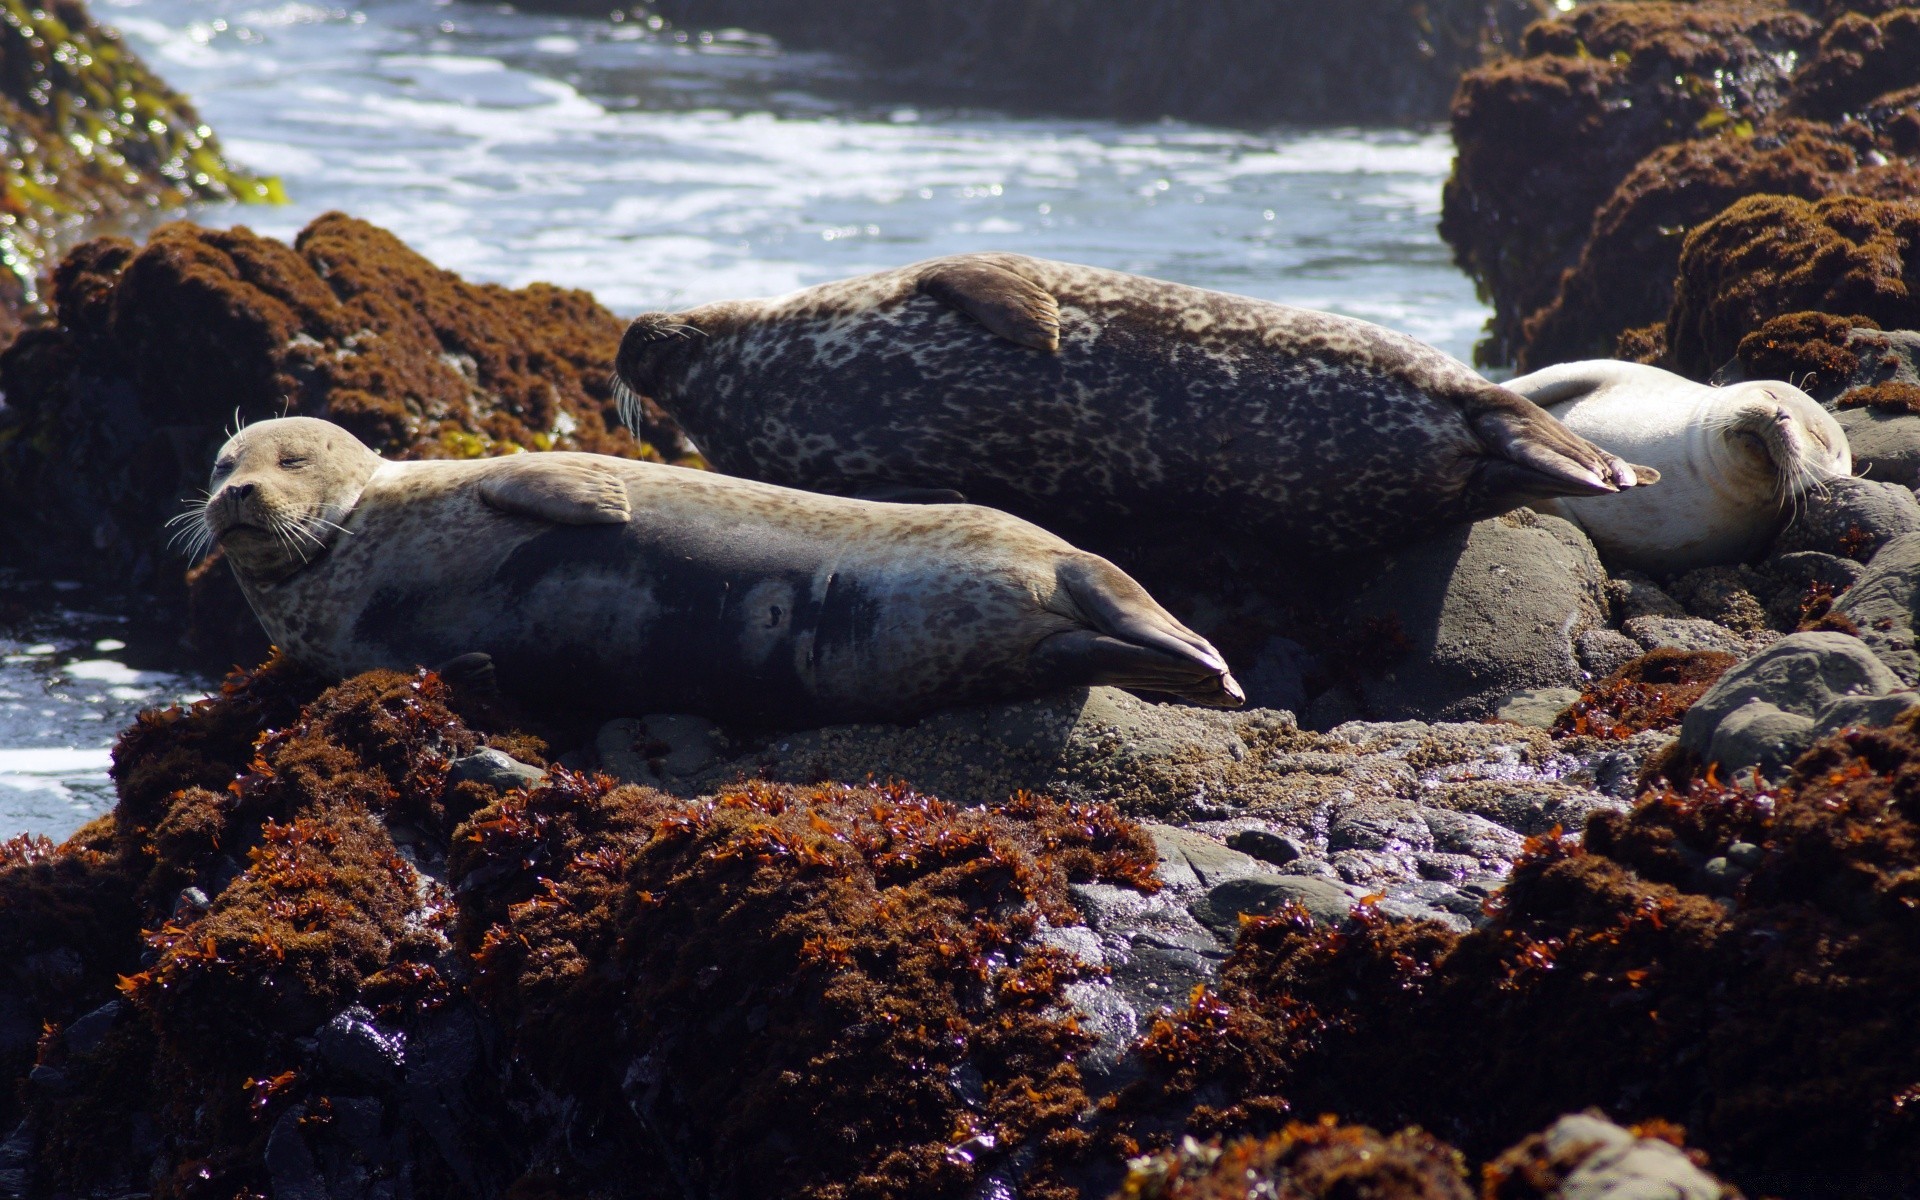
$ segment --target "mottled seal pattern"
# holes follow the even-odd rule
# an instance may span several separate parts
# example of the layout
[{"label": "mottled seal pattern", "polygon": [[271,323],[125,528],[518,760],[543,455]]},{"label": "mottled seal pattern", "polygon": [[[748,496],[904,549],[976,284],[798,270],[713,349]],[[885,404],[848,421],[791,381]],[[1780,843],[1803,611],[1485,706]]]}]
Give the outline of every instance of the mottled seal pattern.
[{"label": "mottled seal pattern", "polygon": [[1609,563],[1662,575],[1756,557],[1774,540],[1804,491],[1852,471],[1847,437],[1835,418],[1804,392],[1780,381],[1752,381],[1724,387],[1702,385],[1657,367],[1598,359],[1560,365],[1511,381],[1507,386],[1541,404],[1575,432],[1617,448],[1662,472],[1660,488],[1602,501],[1566,497],[1552,503],[1556,511],[1583,526]]},{"label": "mottled seal pattern", "polygon": [[587,454],[543,453],[474,461],[386,462],[335,425],[290,417],[244,428],[220,452],[202,514],[270,637],[294,659],[332,676],[490,654],[501,689],[530,702],[607,713],[683,712],[785,726],[913,716],[934,708],[1100,683],[1168,692],[1205,705],[1235,706],[1244,698],[1219,655],[1112,564],[1006,514],[970,505],[898,505],[822,496],[686,469]]},{"label": "mottled seal pattern", "polygon": [[850,495],[874,488],[950,489],[1059,528],[1151,515],[1223,523],[1303,548],[1344,551],[1395,541],[1555,494],[1600,495],[1654,479],[1566,431],[1538,408],[1429,346],[1367,322],[1110,271],[1008,254],[948,257],[758,301],[725,302],[635,320],[616,360],[619,383],[667,408],[717,469],[770,482]]}]

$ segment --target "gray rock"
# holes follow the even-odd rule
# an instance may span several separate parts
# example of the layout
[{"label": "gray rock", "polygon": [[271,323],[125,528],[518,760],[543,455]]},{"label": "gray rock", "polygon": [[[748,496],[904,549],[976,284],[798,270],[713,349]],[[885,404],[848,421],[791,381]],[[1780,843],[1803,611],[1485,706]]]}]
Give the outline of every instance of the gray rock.
[{"label": "gray rock", "polygon": [[1682,723],[1681,742],[1711,760],[1736,769],[1758,766],[1771,776],[1813,741],[1821,716],[1843,699],[1882,696],[1900,690],[1899,680],[1861,640],[1844,634],[1820,632],[1790,635],[1725,674],[1691,707]]},{"label": "gray rock", "polygon": [[1920,692],[1901,690],[1878,696],[1847,696],[1837,699],[1820,714],[1814,732],[1816,740],[1850,727],[1869,728],[1888,725],[1899,716],[1920,703]]},{"label": "gray rock", "polygon": [[547,774],[539,768],[519,761],[498,750],[483,747],[451,761],[448,772],[448,783],[475,782],[505,791],[540,786]]},{"label": "gray rock", "polygon": [[1204,898],[1192,905],[1194,916],[1229,942],[1237,932],[1240,915],[1270,915],[1289,903],[1299,904],[1318,924],[1336,925],[1346,921],[1357,899],[1347,888],[1324,879],[1290,875],[1262,875],[1230,880],[1210,889]]},{"label": "gray rock", "polygon": [[24,1120],[15,1126],[6,1139],[0,1142],[0,1200],[20,1200],[33,1194],[33,1170],[37,1149],[37,1139],[30,1123]]},{"label": "gray rock", "polygon": [[[1551,728],[1558,716],[1579,699],[1582,693],[1577,687],[1550,687],[1526,690],[1505,698],[1498,704],[1494,715],[1500,721],[1546,729]],[[1582,639],[1612,632],[1607,630],[1591,630],[1582,635]],[[1587,657],[1582,653],[1581,660],[1584,667]]]},{"label": "gray rock", "polygon": [[1731,1193],[1722,1183],[1693,1164],[1682,1150],[1657,1138],[1640,1137],[1610,1121],[1596,1111],[1562,1117],[1539,1136],[1543,1142],[1541,1158],[1557,1164],[1573,1164],[1548,1196],[1553,1200],[1722,1200]]},{"label": "gray rock", "polygon": [[1764,777],[1776,778],[1815,741],[1815,722],[1812,718],[1782,710],[1764,700],[1754,699],[1726,715],[1714,729],[1706,754],[1707,758],[1729,772],[1742,772],[1756,767]]},{"label": "gray rock", "polygon": [[122,1001],[112,1000],[75,1020],[65,1030],[63,1036],[69,1050],[76,1054],[85,1054],[98,1047],[124,1014],[126,1009]]},{"label": "gray rock", "polygon": [[1273,637],[1262,647],[1246,670],[1236,672],[1250,706],[1301,713],[1309,703],[1305,680],[1312,672],[1317,660],[1299,643],[1285,637]]},{"label": "gray rock", "polygon": [[1805,550],[1776,552],[1761,564],[1761,572],[1788,586],[1803,589],[1812,583],[1821,583],[1831,588],[1837,594],[1853,586],[1864,572],[1864,565],[1853,559],[1819,551]]},{"label": "gray rock", "polygon": [[1449,531],[1388,557],[1376,576],[1351,599],[1348,618],[1358,628],[1375,622],[1397,628],[1411,648],[1385,670],[1360,679],[1360,699],[1367,712],[1384,719],[1477,720],[1491,715],[1502,699],[1535,687],[1576,687],[1584,680],[1573,642],[1580,633],[1606,624],[1605,572],[1589,540],[1570,522],[1522,510]]},{"label": "gray rock", "polygon": [[1895,538],[1879,549],[1858,581],[1834,606],[1833,611],[1853,622],[1861,638],[1885,664],[1909,684],[1920,683],[1920,656],[1915,653],[1914,629],[1916,613],[1920,611],[1920,532]]},{"label": "gray rock", "polygon": [[1920,487],[1920,414],[1862,407],[1839,410],[1834,414],[1849,439],[1856,475],[1880,482],[1908,487]]},{"label": "gray rock", "polygon": [[1686,608],[1687,614],[1743,634],[1770,632],[1766,607],[1760,595],[1771,594],[1776,584],[1750,566],[1737,564],[1708,566],[1691,569],[1668,581],[1668,592]]},{"label": "gray rock", "polygon": [[1687,613],[1683,606],[1650,578],[1638,572],[1629,570],[1621,572],[1607,582],[1606,592],[1620,621],[1643,617],[1686,617]]},{"label": "gray rock", "polygon": [[1192,886],[1210,888],[1224,881],[1255,874],[1270,873],[1271,867],[1248,854],[1228,847],[1201,834],[1167,825],[1149,822],[1143,825],[1153,840],[1162,860],[1157,873],[1163,883],[1176,888]]},{"label": "gray rock", "polygon": [[1646,651],[1641,645],[1623,633],[1604,628],[1585,631],[1576,638],[1576,651],[1583,668],[1595,679],[1604,678]]},{"label": "gray rock", "polygon": [[1622,623],[1625,634],[1647,651],[1664,648],[1685,651],[1716,651],[1745,656],[1771,641],[1772,634],[1742,634],[1701,618],[1637,617]]},{"label": "gray rock", "polygon": [[667,781],[691,777],[713,764],[720,756],[726,741],[716,725],[705,718],[681,713],[611,720],[600,728],[594,743],[603,771],[625,782],[658,787]]},{"label": "gray rock", "polygon": [[1295,861],[1307,855],[1307,847],[1297,839],[1273,833],[1265,829],[1249,828],[1235,831],[1226,838],[1227,846],[1273,865],[1284,865]]},{"label": "gray rock", "polygon": [[1422,808],[1420,815],[1431,833],[1435,849],[1484,861],[1511,861],[1520,851],[1524,843],[1524,836],[1483,817],[1474,814],[1435,808]]},{"label": "gray rock", "polygon": [[1857,478],[1835,479],[1801,497],[1795,514],[1774,544],[1774,553],[1812,550],[1864,561],[1894,537],[1920,530],[1920,502],[1910,487],[1896,483]]},{"label": "gray rock", "polygon": [[329,1193],[313,1154],[302,1133],[301,1121],[307,1114],[306,1105],[295,1105],[287,1110],[275,1123],[266,1141],[264,1156],[275,1200],[330,1200]]}]

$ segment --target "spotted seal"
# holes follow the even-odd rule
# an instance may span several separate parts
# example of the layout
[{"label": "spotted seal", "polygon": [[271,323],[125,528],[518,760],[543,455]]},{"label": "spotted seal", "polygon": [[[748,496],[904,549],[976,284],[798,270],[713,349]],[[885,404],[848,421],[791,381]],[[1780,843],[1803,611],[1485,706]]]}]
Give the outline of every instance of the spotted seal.
[{"label": "spotted seal", "polygon": [[1722,387],[1702,385],[1662,369],[1635,363],[1600,360],[1557,365],[1512,381],[1506,386],[1544,406],[1574,432],[1614,447],[1659,469],[1663,482],[1657,490],[1600,501],[1562,497],[1552,505],[1584,528],[1609,563],[1658,574],[1740,562],[1761,553],[1779,532],[1800,494],[1825,480],[1850,474],[1852,467],[1847,437],[1836,419],[1803,391],[1780,381],[1753,381]]},{"label": "spotted seal", "polygon": [[218,541],[270,638],[295,660],[331,676],[490,654],[501,690],[532,703],[612,713],[682,712],[783,726],[909,717],[935,708],[1100,683],[1168,693],[1205,705],[1237,706],[1244,698],[1220,656],[1113,565],[1007,514],[971,505],[903,505],[827,497],[694,470],[588,454],[537,453],[482,460],[386,462],[336,425],[310,418],[279,418],[244,428],[220,450],[200,516],[202,536]]},{"label": "spotted seal", "polygon": [[1057,528],[1081,528],[1148,516],[1224,524],[1306,550],[1351,551],[1404,539],[1551,495],[1602,495],[1655,479],[1572,434],[1535,406],[1430,346],[1365,321],[1100,269],[1009,254],[965,254],[814,287],[774,299],[724,302],[636,318],[622,339],[615,374],[630,398],[644,396],[667,408],[717,469],[763,481],[843,494],[893,489],[949,489]]}]

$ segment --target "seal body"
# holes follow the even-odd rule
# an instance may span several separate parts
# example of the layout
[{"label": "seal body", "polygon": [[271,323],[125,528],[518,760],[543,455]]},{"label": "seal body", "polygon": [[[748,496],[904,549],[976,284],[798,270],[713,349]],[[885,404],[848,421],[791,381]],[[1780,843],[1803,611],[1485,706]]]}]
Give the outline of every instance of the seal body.
[{"label": "seal body", "polygon": [[1349,551],[1412,537],[1439,526],[1489,515],[1549,494],[1601,495],[1652,479],[1563,429],[1541,410],[1431,347],[1367,322],[1100,269],[1005,254],[944,258],[764,300],[728,302],[636,319],[624,339],[615,371],[628,390],[665,406],[719,470],[781,484],[843,494],[890,488],[949,489],[1056,527],[1086,527],[1150,515],[1224,524],[1310,550]]},{"label": "seal body", "polygon": [[[328,423],[295,417],[243,429],[222,453],[205,513],[267,633],[293,659],[333,676],[489,654],[502,690],[531,703],[612,713],[683,712],[785,726],[863,719],[901,719],[939,707],[1101,682],[1174,693],[1206,704],[1237,705],[1241,694],[1218,654],[1111,564],[1009,515],[969,505],[897,505],[821,496],[680,468],[584,454],[529,454],[477,461],[386,462]],[[324,464],[340,477],[309,488],[308,475]]]},{"label": "seal body", "polygon": [[1779,381],[1753,381],[1722,387],[1702,385],[1662,369],[1633,363],[1599,360],[1558,365],[1509,382],[1508,387],[1539,402],[1575,432],[1613,447],[1661,471],[1661,487],[1600,502],[1569,497],[1553,501],[1554,510],[1583,527],[1609,563],[1664,576],[1702,566],[1733,564],[1760,555],[1779,533],[1801,494],[1825,480],[1851,473],[1851,457],[1845,433],[1833,416],[1801,390]]}]

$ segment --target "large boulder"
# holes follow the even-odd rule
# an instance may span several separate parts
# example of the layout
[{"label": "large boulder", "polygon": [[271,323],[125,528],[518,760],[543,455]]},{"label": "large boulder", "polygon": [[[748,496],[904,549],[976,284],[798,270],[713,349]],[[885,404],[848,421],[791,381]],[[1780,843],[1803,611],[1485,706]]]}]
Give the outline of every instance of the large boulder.
[{"label": "large boulder", "polygon": [[1883,725],[1920,700],[1860,639],[1842,633],[1812,632],[1790,635],[1722,675],[1690,708],[1682,723],[1681,744],[1729,772],[1758,768],[1763,775],[1777,776],[1819,737],[1849,725]]},{"label": "large boulder", "polygon": [[1579,687],[1585,680],[1577,649],[1581,634],[1607,624],[1606,574],[1589,539],[1568,521],[1523,510],[1447,532],[1388,557],[1345,606],[1348,622],[1376,632],[1376,661],[1349,683],[1359,714],[1371,719],[1476,720],[1493,715],[1504,700],[1520,692],[1547,687]]},{"label": "large boulder", "polygon": [[1892,540],[1875,555],[1858,581],[1833,605],[1833,612],[1849,621],[1872,651],[1905,682],[1920,683],[1920,656],[1915,649],[1915,622],[1920,613],[1920,534],[1911,534]]},{"label": "large boulder", "polygon": [[1911,487],[1900,483],[1853,477],[1830,480],[1810,490],[1797,501],[1792,518],[1776,540],[1772,555],[1812,551],[1863,562],[1870,560],[1879,549],[1894,538],[1920,530],[1920,503]]}]

